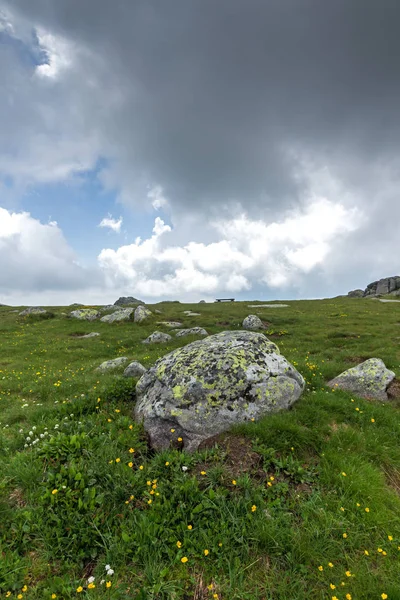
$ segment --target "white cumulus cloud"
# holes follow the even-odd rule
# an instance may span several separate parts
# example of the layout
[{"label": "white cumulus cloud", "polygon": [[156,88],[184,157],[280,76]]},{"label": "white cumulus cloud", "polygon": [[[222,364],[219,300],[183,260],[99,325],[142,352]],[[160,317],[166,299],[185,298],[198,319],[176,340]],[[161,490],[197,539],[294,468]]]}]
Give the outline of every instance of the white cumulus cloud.
[{"label": "white cumulus cloud", "polygon": [[97,259],[106,276],[109,285],[130,285],[140,294],[150,297],[177,295],[182,298],[189,298],[201,293],[212,294],[225,291],[238,292],[248,290],[261,283],[271,287],[287,287],[298,284],[303,276],[324,263],[330,252],[351,232],[357,229],[361,214],[357,208],[349,208],[323,198],[316,198],[304,207],[288,213],[279,221],[268,223],[250,218],[244,214],[232,220],[218,221],[211,224],[220,240],[209,243],[189,242],[183,245],[173,245],[173,230],[158,217],[155,221],[152,237],[143,241],[138,237],[133,244],[122,246],[116,250],[104,248]]},{"label": "white cumulus cloud", "polygon": [[122,217],[121,216],[118,220],[114,219],[113,219],[111,215],[107,217],[103,218],[99,225],[99,227],[108,228],[112,229],[114,232],[118,233],[120,232],[123,221]]}]

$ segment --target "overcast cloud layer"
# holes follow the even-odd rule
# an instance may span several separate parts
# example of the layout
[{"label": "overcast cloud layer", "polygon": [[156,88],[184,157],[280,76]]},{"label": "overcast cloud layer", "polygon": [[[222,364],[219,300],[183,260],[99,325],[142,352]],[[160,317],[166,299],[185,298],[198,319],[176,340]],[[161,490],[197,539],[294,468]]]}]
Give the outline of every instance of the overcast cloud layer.
[{"label": "overcast cloud layer", "polygon": [[[381,277],[400,273],[396,224],[399,220],[400,106],[400,3],[396,0],[337,0],[328,3],[317,0],[180,0],[156,1],[60,0],[0,1],[0,83],[3,91],[0,95],[0,201],[35,185],[68,179],[95,167],[102,158],[104,166],[98,175],[105,189],[115,191],[118,201],[135,211],[164,211],[171,226],[157,218],[153,232],[116,250],[104,248],[98,258],[99,270],[85,272],[57,226],[36,223],[35,235],[44,235],[68,266],[37,275],[13,277],[14,265],[29,262],[3,224],[18,221],[21,231],[35,220],[19,211],[0,222],[0,294],[14,298],[22,291],[43,291],[43,297],[60,289],[65,290],[118,289],[150,299],[174,295],[195,299],[196,294],[241,293],[262,290],[263,297],[321,296],[342,293]],[[118,220],[108,215],[102,225],[119,234]],[[47,265],[44,253],[35,262]]]}]

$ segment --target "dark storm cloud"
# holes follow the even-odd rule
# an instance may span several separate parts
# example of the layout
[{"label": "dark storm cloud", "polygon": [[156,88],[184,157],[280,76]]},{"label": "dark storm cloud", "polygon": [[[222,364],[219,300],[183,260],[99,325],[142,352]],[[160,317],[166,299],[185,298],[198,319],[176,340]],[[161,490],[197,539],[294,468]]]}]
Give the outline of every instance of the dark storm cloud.
[{"label": "dark storm cloud", "polygon": [[101,127],[109,159],[115,159],[115,171],[103,176],[110,185],[121,186],[134,196],[142,197],[146,184],[161,184],[172,203],[194,211],[198,207],[213,209],[232,201],[238,201],[249,209],[260,211],[267,207],[274,213],[282,207],[296,202],[304,192],[306,183],[297,167],[297,152],[316,156],[351,184],[362,188],[364,172],[368,165],[386,161],[399,150],[400,136],[399,104],[400,8],[399,0],[336,0],[332,2],[317,0],[170,0],[166,1],[50,0],[17,0],[8,6],[31,22],[90,49],[104,67],[98,75],[106,97],[114,85],[123,90],[124,99],[117,110],[99,123],[91,122],[91,98],[86,105],[88,127]]}]

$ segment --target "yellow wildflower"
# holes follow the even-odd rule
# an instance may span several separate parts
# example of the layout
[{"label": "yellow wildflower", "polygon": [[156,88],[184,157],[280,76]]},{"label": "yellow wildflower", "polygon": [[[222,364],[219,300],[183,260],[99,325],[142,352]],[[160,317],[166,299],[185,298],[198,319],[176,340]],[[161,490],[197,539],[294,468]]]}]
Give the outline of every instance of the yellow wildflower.
[{"label": "yellow wildflower", "polygon": [[328,565],[330,568],[333,568],[334,566],[332,562],[329,562]]},{"label": "yellow wildflower", "polygon": [[186,563],[188,560],[189,559],[185,556],[181,558],[181,562],[184,563]]},{"label": "yellow wildflower", "polygon": [[54,600],[58,597],[57,596],[54,592],[51,596],[51,599]]},{"label": "yellow wildflower", "polygon": [[208,556],[209,552],[209,550],[207,549],[204,550],[204,555],[207,556]]},{"label": "yellow wildflower", "polygon": [[352,600],[352,597],[350,593],[347,593],[346,596],[346,600]]},{"label": "yellow wildflower", "polygon": [[55,495],[59,492],[58,491],[57,489],[53,489],[52,492],[53,495]]},{"label": "yellow wildflower", "polygon": [[165,464],[165,466],[169,466],[171,464],[167,461]]},{"label": "yellow wildflower", "polygon": [[253,512],[255,512],[257,509],[256,505],[252,505],[251,510]]},{"label": "yellow wildflower", "polygon": [[128,467],[132,468],[133,466],[133,462],[129,462],[128,465]]},{"label": "yellow wildflower", "polygon": [[112,586],[112,582],[111,581],[107,581],[106,584],[106,588],[110,588]]},{"label": "yellow wildflower", "polygon": [[176,431],[174,430],[176,429],[172,428],[170,429],[171,433],[174,433]]},{"label": "yellow wildflower", "polygon": [[373,418],[371,418],[371,423],[375,423],[375,419]]},{"label": "yellow wildflower", "polygon": [[117,463],[119,463],[121,459],[120,458],[116,458],[115,461]]},{"label": "yellow wildflower", "polygon": [[237,484],[236,480],[232,480],[232,485],[236,486],[235,485]]},{"label": "yellow wildflower", "polygon": [[133,429],[133,425],[131,425],[133,424],[129,425],[129,429],[132,430]]},{"label": "yellow wildflower", "polygon": [[28,589],[27,585],[24,585],[22,589],[22,592],[26,592]]},{"label": "yellow wildflower", "polygon": [[371,511],[370,510],[367,506],[365,509],[365,513],[366,511],[367,513]]},{"label": "yellow wildflower", "polygon": [[330,587],[332,590],[336,589],[336,586],[335,585],[331,583],[330,586]]},{"label": "yellow wildflower", "polygon": [[94,583],[89,583],[88,585],[88,589],[94,589],[96,587]]},{"label": "yellow wildflower", "polygon": [[322,572],[323,571],[323,567],[321,564],[318,568],[318,570]]},{"label": "yellow wildflower", "polygon": [[346,571],[345,574],[347,577],[351,577],[352,575],[350,571]]},{"label": "yellow wildflower", "polygon": [[381,596],[382,600],[386,600],[388,597],[389,596],[385,593],[382,593]]},{"label": "yellow wildflower", "polygon": [[192,530],[193,526],[192,528],[192,525],[188,525],[187,528],[188,530]]},{"label": "yellow wildflower", "polygon": [[144,469],[143,465],[140,465],[139,468],[139,470],[143,470]]},{"label": "yellow wildflower", "polygon": [[178,437],[177,440],[178,442],[182,442],[183,441],[182,437]]},{"label": "yellow wildflower", "polygon": [[179,541],[178,540],[176,544],[178,548],[181,548],[182,547],[182,543]]},{"label": "yellow wildflower", "polygon": [[83,587],[81,586],[80,586],[76,589],[77,593],[81,593],[83,591]]},{"label": "yellow wildflower", "polygon": [[388,540],[391,541],[393,540],[393,536],[389,535],[388,536]]},{"label": "yellow wildflower", "polygon": [[203,476],[206,475],[206,471],[202,470],[204,471],[201,471],[201,475]]},{"label": "yellow wildflower", "polygon": [[364,554],[367,556],[369,556],[369,551],[368,550],[364,550]]},{"label": "yellow wildflower", "polygon": [[344,472],[343,472],[340,474],[344,477],[345,477],[348,475]]},{"label": "yellow wildflower", "polygon": [[343,533],[343,538],[347,538],[348,537],[347,533]]},{"label": "yellow wildflower", "polygon": [[134,448],[130,448],[129,451],[129,453],[134,453],[135,452]]}]

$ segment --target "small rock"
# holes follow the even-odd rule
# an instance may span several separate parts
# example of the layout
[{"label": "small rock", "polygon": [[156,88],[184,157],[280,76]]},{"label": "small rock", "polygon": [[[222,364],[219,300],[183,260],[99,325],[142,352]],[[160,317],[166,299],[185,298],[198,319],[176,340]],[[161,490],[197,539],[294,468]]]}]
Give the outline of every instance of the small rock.
[{"label": "small rock", "polygon": [[102,372],[106,372],[106,371],[120,367],[128,360],[127,357],[118,357],[118,358],[106,361],[105,361],[95,370]]},{"label": "small rock", "polygon": [[154,313],[159,314],[163,314],[162,311],[161,311],[157,309],[156,310],[155,308]]},{"label": "small rock", "polygon": [[131,315],[134,310],[133,308],[126,308],[124,309],[120,309],[115,311],[114,313],[106,315],[100,319],[100,321],[108,323],[112,323],[118,321],[124,321],[129,320]]},{"label": "small rock", "polygon": [[252,331],[263,329],[264,329],[264,326],[260,318],[256,315],[248,315],[243,321],[242,326],[244,329]]},{"label": "small rock", "polygon": [[176,337],[183,337],[189,335],[200,335],[207,336],[208,332],[203,328],[199,327],[192,327],[194,328],[183,329],[179,330],[176,334]]},{"label": "small rock", "polygon": [[141,363],[137,361],[134,361],[128,365],[124,371],[123,375],[126,377],[130,377],[139,378],[145,373],[147,372],[147,370]]},{"label": "small rock", "polygon": [[75,318],[81,320],[93,321],[97,319],[100,315],[100,314],[96,309],[90,308],[86,308],[88,309],[80,309],[73,311],[70,313],[70,317]]},{"label": "small rock", "polygon": [[100,333],[96,332],[92,332],[81,336],[77,336],[78,339],[84,339],[91,338],[95,337],[100,336]]},{"label": "small rock", "polygon": [[164,325],[168,327],[181,327],[183,323],[171,321],[165,321],[163,322],[156,322],[159,324]]},{"label": "small rock", "polygon": [[188,316],[201,316],[201,314],[199,313],[193,312],[189,310],[187,311],[183,311],[184,314]]},{"label": "small rock", "polygon": [[147,308],[141,305],[135,309],[134,316],[134,322],[139,323],[143,322],[145,320],[152,315],[152,312]]},{"label": "small rock", "polygon": [[19,313],[20,316],[26,316],[32,314],[45,314],[48,312],[47,311],[40,307],[30,307],[24,310]]},{"label": "small rock", "polygon": [[345,371],[332,380],[327,383],[332,388],[337,388],[348,391],[364,398],[372,398],[383,401],[388,400],[387,391],[388,387],[395,377],[395,373],[387,369],[383,361],[378,358],[371,358],[356,366]]},{"label": "small rock", "polygon": [[162,332],[156,331],[155,331],[147,338],[142,342],[147,344],[150,343],[165,343],[171,340],[173,338],[168,334]]},{"label": "small rock", "polygon": [[206,303],[206,301],[204,300],[200,300],[199,303]]}]

